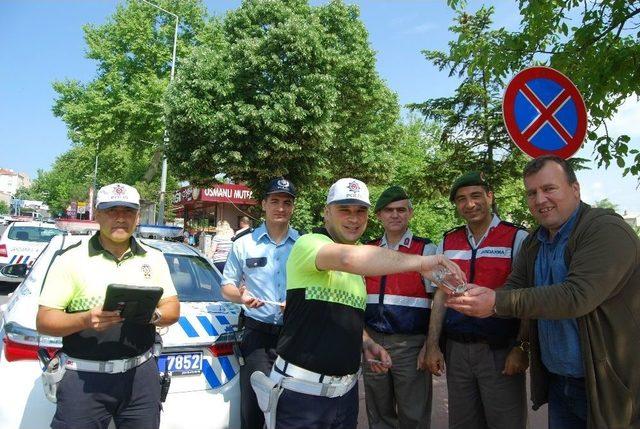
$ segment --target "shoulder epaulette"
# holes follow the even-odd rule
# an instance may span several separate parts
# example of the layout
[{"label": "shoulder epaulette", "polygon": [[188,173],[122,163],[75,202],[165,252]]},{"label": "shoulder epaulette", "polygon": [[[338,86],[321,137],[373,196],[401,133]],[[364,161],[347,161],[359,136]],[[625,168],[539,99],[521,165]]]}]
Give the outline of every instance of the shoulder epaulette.
[{"label": "shoulder epaulette", "polygon": [[232,242],[244,236],[253,232],[254,230],[254,228],[249,228],[244,231],[243,231],[239,234],[235,235],[231,240]]},{"label": "shoulder epaulette", "polygon": [[467,225],[462,225],[449,229],[451,230],[446,231],[443,233],[443,237],[444,237],[449,234],[458,230],[464,229],[466,226]]},{"label": "shoulder epaulette", "polygon": [[423,242],[426,244],[434,243],[429,238],[417,236],[414,235],[412,238],[412,240]]}]

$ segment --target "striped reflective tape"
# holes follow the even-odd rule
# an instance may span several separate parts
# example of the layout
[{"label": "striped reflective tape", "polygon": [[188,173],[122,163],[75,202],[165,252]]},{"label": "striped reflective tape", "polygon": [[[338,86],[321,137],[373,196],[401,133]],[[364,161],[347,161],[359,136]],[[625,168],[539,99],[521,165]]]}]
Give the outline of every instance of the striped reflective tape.
[{"label": "striped reflective tape", "polygon": [[[476,250],[476,258],[488,257],[495,258],[511,258],[512,250],[510,247],[504,247],[495,246],[491,247],[481,247]],[[472,250],[447,250],[443,253],[446,257],[452,260],[470,260],[472,257]]]},{"label": "striped reflective tape", "polygon": [[[410,297],[397,295],[393,295],[385,294],[383,304],[390,305],[395,305],[411,307],[424,308],[431,308],[432,300],[427,298],[415,297]],[[367,304],[379,304],[379,294],[367,294]]]},{"label": "striped reflective tape", "polygon": [[211,388],[217,388],[225,384],[234,378],[239,372],[239,365],[235,357],[221,356],[223,357],[212,357],[211,362],[207,359],[203,359],[203,367],[202,372],[207,382]]},{"label": "striped reflective tape", "polygon": [[193,327],[186,317],[182,316],[181,316],[178,321],[179,324],[187,335],[189,337],[194,338],[192,337],[197,337],[199,336],[197,332]]},{"label": "striped reflective tape", "polygon": [[187,336],[191,338],[195,338],[205,336],[217,336],[224,332],[229,332],[233,330],[233,326],[225,316],[216,316],[215,318],[205,315],[199,315],[194,318],[186,316],[181,316],[177,322]]},{"label": "striped reflective tape", "polygon": [[222,385],[221,381],[212,367],[208,360],[203,360],[203,365],[202,372],[204,375],[207,382],[212,388],[216,388]]},{"label": "striped reflective tape", "polygon": [[197,319],[205,330],[207,334],[211,336],[215,336],[219,335],[218,331],[215,328],[208,317],[206,316],[197,316]]}]

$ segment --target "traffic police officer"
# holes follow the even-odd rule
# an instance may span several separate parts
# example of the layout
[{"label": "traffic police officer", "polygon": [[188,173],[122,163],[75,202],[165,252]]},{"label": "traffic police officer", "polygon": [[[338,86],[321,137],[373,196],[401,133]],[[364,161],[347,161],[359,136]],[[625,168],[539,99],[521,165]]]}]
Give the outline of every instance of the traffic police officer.
[{"label": "traffic police officer", "polygon": [[222,293],[225,298],[233,302],[244,304],[244,332],[240,348],[244,363],[240,369],[241,401],[241,420],[243,429],[261,428],[264,423],[264,416],[257,403],[255,394],[250,384],[250,376],[256,369],[268,374],[276,357],[275,349],[283,321],[282,313],[286,296],[286,262],[294,243],[299,237],[298,231],[288,226],[293,212],[296,193],[293,183],[281,177],[268,182],[262,204],[265,214],[265,222],[254,230],[238,238],[234,243],[224,269]]},{"label": "traffic police officer", "polygon": [[353,428],[357,426],[358,404],[357,382],[362,351],[374,371],[386,371],[391,365],[391,360],[385,349],[370,339],[364,330],[364,312],[366,301],[366,290],[362,275],[374,276],[414,270],[431,277],[433,270],[439,267],[447,268],[463,282],[464,276],[457,266],[442,256],[409,255],[372,246],[354,246],[366,228],[369,204],[369,194],[366,185],[357,179],[343,178],[334,183],[329,191],[324,213],[325,227],[303,236],[295,243],[287,264],[287,302],[284,325],[278,344],[278,355],[269,378],[257,371],[252,376],[252,384],[258,393],[261,406],[268,418],[267,423],[268,428],[309,428],[314,427]]},{"label": "traffic police officer", "polygon": [[[63,337],[62,357],[61,361],[67,370],[57,388],[57,408],[51,424],[51,428],[107,428],[112,418],[117,428],[158,428],[160,419],[160,387],[158,370],[152,351],[158,326],[168,326],[178,320],[180,307],[166,262],[160,252],[137,241],[132,235],[139,220],[140,197],[136,189],[125,184],[115,183],[99,189],[96,202],[96,219],[100,227],[99,232],[89,239],[70,246],[59,253],[51,266],[42,289],[36,323],[38,331],[42,334]],[[124,322],[117,311],[102,311],[106,290],[108,284],[121,284],[162,287],[164,291],[153,318],[147,323]]]}]

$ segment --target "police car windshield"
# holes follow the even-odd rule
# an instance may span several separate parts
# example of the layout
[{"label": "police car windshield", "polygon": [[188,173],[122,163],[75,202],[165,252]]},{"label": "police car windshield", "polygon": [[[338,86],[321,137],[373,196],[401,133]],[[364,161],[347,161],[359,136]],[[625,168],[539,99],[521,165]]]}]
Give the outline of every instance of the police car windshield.
[{"label": "police car windshield", "polygon": [[220,291],[220,284],[221,280],[219,275],[206,260],[198,256],[171,254],[164,253],[164,256],[167,262],[178,297],[181,302],[201,302],[224,301]]},{"label": "police car windshield", "polygon": [[65,233],[59,229],[31,226],[14,226],[9,230],[8,237],[9,239],[29,242],[49,242],[53,237]]}]

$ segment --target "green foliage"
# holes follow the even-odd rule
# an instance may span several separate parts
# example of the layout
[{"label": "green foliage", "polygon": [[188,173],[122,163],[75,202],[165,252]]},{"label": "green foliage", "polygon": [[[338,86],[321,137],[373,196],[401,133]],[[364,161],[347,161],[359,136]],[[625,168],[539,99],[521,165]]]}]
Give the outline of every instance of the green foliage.
[{"label": "green foliage", "polygon": [[[443,233],[457,224],[454,211],[446,196],[448,191],[435,185],[432,176],[431,166],[440,163],[446,157],[439,143],[440,128],[431,123],[427,123],[415,117],[410,117],[402,127],[399,143],[392,148],[391,155],[395,162],[395,167],[388,182],[378,182],[369,186],[371,202],[374,206],[380,194],[390,185],[400,185],[407,191],[414,207],[414,216],[409,226],[415,234],[429,238],[436,242],[440,239]],[[367,241],[382,236],[384,231],[373,210],[370,211],[368,228],[363,235],[361,242]]]},{"label": "green foliage", "polygon": [[[370,199],[373,205],[383,190],[392,184],[397,184],[404,187],[410,195],[414,206],[414,218],[410,225],[414,233],[438,241],[445,231],[460,223],[455,217],[455,212],[447,196],[438,188],[431,186],[429,168],[430,164],[436,164],[443,159],[438,140],[440,129],[432,124],[427,124],[416,118],[410,118],[408,122],[401,126],[397,144],[391,148],[390,156],[394,161],[395,168],[388,180],[367,183],[370,193]],[[296,206],[291,225],[309,233],[314,227],[322,226],[323,221],[323,211],[329,186],[324,187],[312,187],[304,188],[296,200]],[[383,229],[372,210],[370,210],[368,226],[360,241],[365,242],[383,235]]]},{"label": "green foliage", "polygon": [[[100,26],[88,25],[84,27],[85,39],[88,45],[87,58],[95,61],[97,68],[96,78],[86,84],[72,79],[54,82],[53,87],[58,94],[53,107],[53,113],[64,121],[69,129],[69,138],[75,143],[70,153],[59,158],[49,179],[56,187],[53,203],[58,209],[69,203],[62,200],[86,191],[88,183],[83,172],[92,173],[96,151],[100,159],[99,182],[121,181],[132,184],[142,182],[158,182],[165,122],[163,116],[163,97],[169,84],[175,24],[175,18],[139,0],[131,0],[125,5],[118,5],[115,14]],[[195,34],[200,32],[204,36],[205,9],[199,0],[158,0],[157,5],[180,16],[176,69],[197,42]],[[153,201],[158,200],[158,185],[147,197]],[[83,192],[73,188],[82,184]]]},{"label": "green foliage", "polygon": [[[588,139],[594,143],[594,153],[599,165],[608,167],[613,161],[623,170],[623,174],[640,175],[640,150],[631,148],[629,135],[611,136],[606,126],[625,100],[633,96],[640,97],[640,34],[637,30],[640,25],[640,2],[617,0],[599,2],[595,1],[562,0],[554,1],[533,1],[519,0],[519,8],[522,19],[519,31],[506,34],[495,42],[495,55],[491,56],[492,74],[501,76],[518,71],[522,64],[532,65],[536,63],[547,64],[568,75],[582,93],[589,113]],[[459,6],[456,1],[451,1],[454,7]]]},{"label": "green foliage", "polygon": [[502,55],[496,44],[505,38],[504,29],[491,30],[493,8],[483,7],[474,14],[459,11],[450,30],[459,37],[449,43],[449,51],[423,51],[427,59],[440,69],[447,71],[450,76],[460,78],[461,82],[453,96],[427,100],[425,103],[408,105],[411,109],[421,112],[425,117],[441,124],[440,147],[441,158],[429,165],[431,184],[444,192],[456,177],[466,172],[479,170],[488,175],[493,186],[497,188],[518,177],[525,162],[524,156],[512,143],[505,128],[502,116],[502,93],[504,86],[503,77],[495,72],[495,60]]},{"label": "green foliage", "polygon": [[4,201],[0,201],[0,214],[4,215],[5,214],[9,214],[10,210],[10,208],[8,204]]},{"label": "green foliage", "polygon": [[618,210],[618,205],[617,205],[609,200],[608,198],[604,198],[604,199],[596,201],[594,204],[594,207],[611,209],[617,212]]},{"label": "green foliage", "polygon": [[36,187],[33,186],[27,187],[22,186],[17,189],[14,196],[16,199],[29,200],[43,200],[44,195],[42,191]]},{"label": "green foliage", "polygon": [[[375,56],[368,43],[368,35],[361,21],[357,7],[334,0],[323,6],[311,7],[304,0],[284,1],[245,0],[238,9],[228,13],[221,21],[213,20],[207,28],[208,36],[190,55],[167,99],[171,158],[176,162],[180,176],[196,182],[207,182],[221,172],[236,182],[246,182],[259,196],[263,183],[277,175],[285,175],[301,189],[326,188],[337,178],[348,175],[367,181],[385,179],[392,164],[389,154],[398,137],[399,108],[396,97],[384,84],[375,70]],[[308,208],[309,214],[300,219],[301,225],[309,225],[317,219],[317,202],[312,196],[297,203]]]},{"label": "green foliage", "polygon": [[[37,176],[29,190],[41,200],[47,202],[52,213],[58,213],[64,211],[71,201],[89,201],[89,189],[93,183],[95,152],[92,148],[76,144],[68,151],[57,158],[50,171],[39,171]],[[155,201],[160,185],[158,176],[150,182],[143,181],[140,174],[146,169],[144,158],[139,157],[134,149],[123,144],[116,146],[111,146],[101,151],[98,160],[97,188],[115,182],[121,182],[133,185],[138,189],[143,200]],[[168,196],[178,188],[178,183],[170,176],[167,183]],[[170,204],[166,213],[170,213]]]},{"label": "green foliage", "polygon": [[306,232],[311,232],[313,228],[321,226],[323,222],[324,207],[329,186],[325,187],[310,187],[303,190],[296,199],[295,204],[295,208],[291,223],[296,229]]},{"label": "green foliage", "polygon": [[500,187],[494,190],[494,195],[496,202],[498,213],[501,218],[508,221],[524,227],[530,228],[534,226],[535,222],[528,208],[525,189],[521,175],[505,182]]}]

